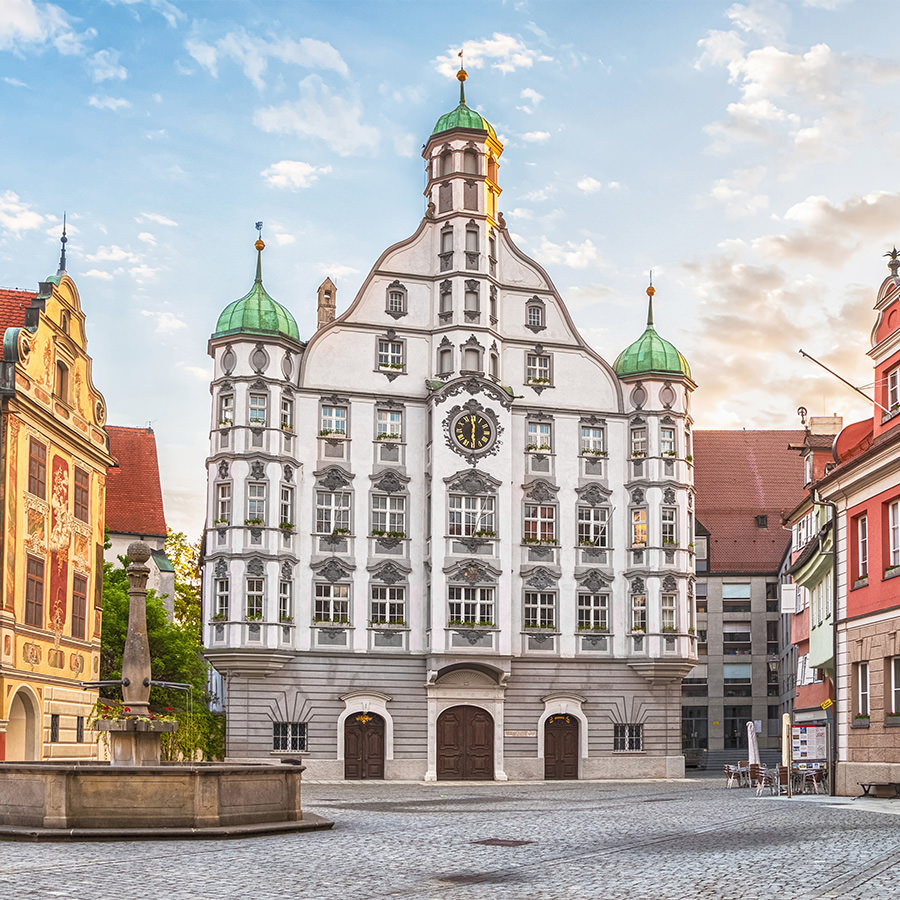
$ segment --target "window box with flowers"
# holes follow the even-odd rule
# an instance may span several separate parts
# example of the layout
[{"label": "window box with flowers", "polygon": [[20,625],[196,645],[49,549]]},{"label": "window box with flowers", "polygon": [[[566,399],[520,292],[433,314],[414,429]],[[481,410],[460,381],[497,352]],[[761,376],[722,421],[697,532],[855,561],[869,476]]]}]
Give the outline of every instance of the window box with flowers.
[{"label": "window box with flowers", "polygon": [[645,628],[639,627],[635,627],[630,630],[631,634],[639,636],[643,636],[646,632]]},{"label": "window box with flowers", "polygon": [[678,630],[673,626],[664,626],[660,629],[662,633],[674,633]]},{"label": "window box with flowers", "polygon": [[293,624],[293,617],[288,615],[281,615],[279,619],[281,624]]},{"label": "window box with flowers", "polygon": [[376,441],[397,442],[401,442],[401,435],[398,433],[379,433],[376,437]]},{"label": "window box with flowers", "polygon": [[227,614],[219,612],[215,614],[210,617],[210,621],[213,622],[219,623],[227,621]]},{"label": "window box with flowers", "polygon": [[313,625],[326,627],[343,626],[345,627],[350,625],[350,621],[348,617],[332,618],[321,618],[313,617]]},{"label": "window box with flowers", "polygon": [[526,380],[528,384],[551,384],[551,379],[547,377],[530,377]]},{"label": "window box with flowers", "polygon": [[379,363],[379,369],[398,370],[403,370],[405,366],[401,363]]},{"label": "window box with flowers", "polygon": [[496,629],[495,622],[488,620],[473,621],[458,619],[450,619],[447,626],[459,629],[477,630]]},{"label": "window box with flowers", "polygon": [[608,458],[608,451],[604,450],[592,449],[582,449],[581,454],[585,456],[591,456],[601,458]]},{"label": "window box with flowers", "polygon": [[285,521],[286,522],[280,522],[278,527],[285,533],[288,534],[293,533],[295,526],[293,523]]},{"label": "window box with flowers", "polygon": [[255,613],[251,614],[246,614],[244,617],[244,621],[249,622],[261,622],[263,618],[262,613]]},{"label": "window box with flowers", "polygon": [[693,456],[689,454],[685,456],[685,458],[686,462],[691,463],[693,462]]},{"label": "window box with flowers", "polygon": [[540,444],[529,444],[525,446],[525,451],[532,453],[544,453],[548,452],[552,449],[549,444],[542,443]]},{"label": "window box with flowers", "polygon": [[229,427],[233,425],[233,421],[229,418],[220,419],[218,423],[220,427]]},{"label": "window box with flowers", "polygon": [[554,538],[553,538],[522,537],[522,544],[535,545],[556,546],[559,542]]},{"label": "window box with flowers", "polygon": [[885,580],[894,578],[900,576],[900,565],[893,565],[889,566],[885,569],[884,576]]},{"label": "window box with flowers", "polygon": [[885,727],[900,727],[900,712],[887,712],[885,715]]},{"label": "window box with flowers", "polygon": [[644,458],[646,455],[645,451],[637,450],[631,452],[631,458]]},{"label": "window box with flowers", "polygon": [[391,621],[383,619],[377,620],[369,620],[369,627],[375,629],[388,631],[393,630],[404,630],[408,628],[406,621],[402,619],[395,621]]},{"label": "window box with flowers", "polygon": [[261,526],[264,524],[262,518],[249,518],[245,520],[244,524],[250,526]]},{"label": "window box with flowers", "polygon": [[213,524],[219,527],[224,526],[229,524],[229,520],[226,518],[217,518],[213,520]]},{"label": "window box with flowers", "polygon": [[852,722],[852,728],[870,728],[870,716],[867,714],[856,714]]},{"label": "window box with flowers", "polygon": [[669,450],[671,451],[663,451],[662,455],[666,457],[668,457],[673,458],[677,456],[677,452],[673,450]]},{"label": "window box with flowers", "polygon": [[606,635],[610,634],[608,627],[597,625],[578,624],[577,629],[579,633],[590,633]]}]

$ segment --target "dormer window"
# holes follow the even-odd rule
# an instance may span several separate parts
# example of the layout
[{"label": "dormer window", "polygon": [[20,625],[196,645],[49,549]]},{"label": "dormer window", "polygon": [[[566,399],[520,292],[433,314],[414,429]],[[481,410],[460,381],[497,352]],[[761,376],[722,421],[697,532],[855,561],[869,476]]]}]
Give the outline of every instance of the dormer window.
[{"label": "dormer window", "polygon": [[545,329],[545,304],[541,299],[535,296],[530,299],[526,305],[526,317],[525,326],[531,331],[536,333]]},{"label": "dormer window", "polygon": [[804,457],[804,485],[807,485],[811,483],[813,479],[813,457],[812,453],[807,453]]},{"label": "dormer window", "polygon": [[757,528],[762,529],[768,529],[768,516],[765,514],[755,516]]},{"label": "dormer window", "polygon": [[890,412],[897,412],[900,408],[900,366],[887,374],[887,405]]},{"label": "dormer window", "polygon": [[394,281],[388,287],[386,293],[386,310],[387,314],[396,319],[406,315],[407,313],[407,289],[398,281]]}]

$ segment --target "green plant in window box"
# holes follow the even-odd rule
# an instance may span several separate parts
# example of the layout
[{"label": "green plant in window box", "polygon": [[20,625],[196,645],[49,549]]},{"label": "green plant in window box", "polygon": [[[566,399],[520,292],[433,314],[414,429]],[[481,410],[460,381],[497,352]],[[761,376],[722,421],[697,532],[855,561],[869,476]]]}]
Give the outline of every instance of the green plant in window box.
[{"label": "green plant in window box", "polygon": [[369,623],[371,627],[406,627],[406,620],[391,621],[384,619],[378,620],[370,620]]},{"label": "green plant in window box", "polygon": [[249,613],[245,615],[245,621],[250,622],[255,622],[262,621],[263,617],[262,613]]},{"label": "green plant in window box", "polygon": [[661,628],[661,632],[666,633],[672,633],[676,632],[676,628],[673,626],[664,626]]},{"label": "green plant in window box", "polygon": [[672,539],[663,539],[663,545],[670,546],[674,546],[676,543],[676,541]]},{"label": "green plant in window box", "polygon": [[229,519],[222,517],[213,520],[213,525],[227,525]]},{"label": "green plant in window box", "polygon": [[685,460],[690,463],[692,463],[693,459],[692,455],[690,454],[689,454],[685,456]]},{"label": "green plant in window box", "polygon": [[645,628],[641,627],[634,627],[631,629],[631,633],[637,635],[641,635],[645,634]]},{"label": "green plant in window box", "polygon": [[557,542],[555,538],[522,537],[522,543],[533,545],[556,545]]},{"label": "green plant in window box", "polygon": [[604,633],[608,633],[608,628],[598,625],[590,625],[580,624],[577,629],[582,632],[587,631]]},{"label": "green plant in window box", "polygon": [[551,378],[540,377],[532,377],[528,378],[528,384],[551,384]]},{"label": "green plant in window box", "polygon": [[402,436],[398,433],[380,433],[376,436],[376,440],[381,441],[400,441]]},{"label": "green plant in window box", "polygon": [[349,528],[334,528],[331,534],[335,536],[344,535],[348,535],[351,533]]},{"label": "green plant in window box", "polygon": [[263,518],[249,518],[245,520],[245,525],[254,526],[259,526],[263,525]]},{"label": "green plant in window box", "polygon": [[579,546],[588,547],[599,547],[599,539],[579,539]]},{"label": "green plant in window box", "polygon": [[582,455],[591,455],[604,458],[608,457],[608,451],[604,450],[590,449],[582,449]]},{"label": "green plant in window box", "polygon": [[281,422],[281,427],[283,431],[293,433],[294,429],[291,425],[285,422]]},{"label": "green plant in window box", "polygon": [[886,712],[886,717],[891,718],[896,718],[900,719],[900,712],[888,712],[887,714]]},{"label": "green plant in window box", "polygon": [[663,455],[669,457],[674,457],[677,455],[676,451],[665,451],[664,450]]},{"label": "green plant in window box", "polygon": [[341,437],[346,437],[346,432],[342,429],[334,429],[324,428],[319,431],[319,436],[328,437],[328,436]]},{"label": "green plant in window box", "polygon": [[857,713],[854,718],[857,720],[863,720],[867,721],[871,718],[869,714],[865,714]]},{"label": "green plant in window box", "polygon": [[491,538],[496,537],[496,531],[488,529],[481,529],[477,530],[473,533],[473,537]]},{"label": "green plant in window box", "polygon": [[404,368],[403,364],[391,363],[380,363],[380,368],[385,368],[397,370],[401,370]]},{"label": "green plant in window box", "polygon": [[280,522],[278,527],[283,531],[287,533],[293,532],[295,527],[293,523],[285,521],[286,522]]},{"label": "green plant in window box", "polygon": [[227,620],[227,614],[219,612],[211,616],[211,622],[223,622]]},{"label": "green plant in window box", "polygon": [[642,458],[646,456],[645,451],[634,450],[631,453],[632,458]]},{"label": "green plant in window box", "polygon": [[228,418],[224,418],[219,420],[218,424],[224,427],[233,426],[233,421]]},{"label": "green plant in window box", "polygon": [[689,627],[687,630],[689,635],[695,635],[696,631],[697,630],[693,627]]}]

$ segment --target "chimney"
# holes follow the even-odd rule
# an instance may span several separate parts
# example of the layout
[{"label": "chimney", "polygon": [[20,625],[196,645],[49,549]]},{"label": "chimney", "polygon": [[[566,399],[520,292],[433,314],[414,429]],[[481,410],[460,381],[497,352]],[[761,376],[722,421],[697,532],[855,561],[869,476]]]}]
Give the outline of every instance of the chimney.
[{"label": "chimney", "polygon": [[335,317],[336,297],[336,286],[330,278],[326,278],[326,280],[319,286],[317,294],[317,329],[321,329],[325,325],[333,321]]},{"label": "chimney", "polygon": [[842,417],[835,414],[831,416],[809,417],[809,429],[812,434],[829,435],[833,435],[837,434],[841,431],[843,426]]}]

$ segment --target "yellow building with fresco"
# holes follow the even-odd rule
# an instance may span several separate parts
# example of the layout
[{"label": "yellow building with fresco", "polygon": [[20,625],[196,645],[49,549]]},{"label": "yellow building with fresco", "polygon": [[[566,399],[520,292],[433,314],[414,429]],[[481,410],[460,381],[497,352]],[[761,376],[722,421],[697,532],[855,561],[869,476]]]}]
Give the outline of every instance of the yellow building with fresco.
[{"label": "yellow building with fresco", "polygon": [[112,464],[105,430],[106,404],[91,379],[91,360],[86,351],[85,320],[76,286],[66,272],[64,251],[58,274],[40,283],[38,293],[0,289],[0,330],[3,339],[0,366],[0,548],[0,760],[95,758],[96,744],[87,721],[98,692],[81,690],[79,682],[99,677],[106,469]]}]

